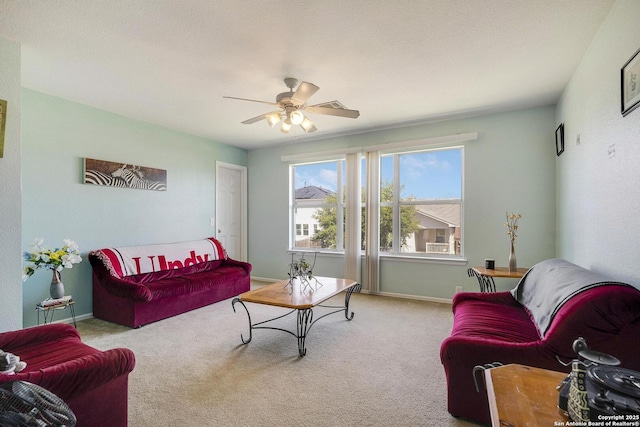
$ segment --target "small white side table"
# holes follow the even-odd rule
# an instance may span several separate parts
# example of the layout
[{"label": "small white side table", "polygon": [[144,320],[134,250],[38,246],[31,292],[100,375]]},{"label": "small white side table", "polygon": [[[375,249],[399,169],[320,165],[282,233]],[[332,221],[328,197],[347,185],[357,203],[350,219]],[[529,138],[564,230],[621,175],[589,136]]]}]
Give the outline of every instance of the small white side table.
[{"label": "small white side table", "polygon": [[74,306],[75,302],[72,298],[53,305],[43,305],[43,303],[38,303],[35,307],[38,314],[38,325],[40,325],[40,313],[42,313],[44,320],[43,324],[50,324],[53,320],[54,315],[56,311],[61,310],[69,309],[71,316],[73,320],[74,327],[78,328],[77,327]]}]

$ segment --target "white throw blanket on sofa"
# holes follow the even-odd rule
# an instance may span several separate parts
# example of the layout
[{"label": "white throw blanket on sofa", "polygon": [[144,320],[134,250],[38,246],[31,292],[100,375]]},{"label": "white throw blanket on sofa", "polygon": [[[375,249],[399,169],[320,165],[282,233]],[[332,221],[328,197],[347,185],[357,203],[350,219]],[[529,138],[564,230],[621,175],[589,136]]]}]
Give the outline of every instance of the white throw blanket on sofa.
[{"label": "white throw blanket on sofa", "polygon": [[105,265],[112,275],[120,277],[142,274],[185,267],[209,261],[226,259],[226,254],[220,242],[214,237],[200,240],[174,243],[99,249],[96,254],[102,258]]}]

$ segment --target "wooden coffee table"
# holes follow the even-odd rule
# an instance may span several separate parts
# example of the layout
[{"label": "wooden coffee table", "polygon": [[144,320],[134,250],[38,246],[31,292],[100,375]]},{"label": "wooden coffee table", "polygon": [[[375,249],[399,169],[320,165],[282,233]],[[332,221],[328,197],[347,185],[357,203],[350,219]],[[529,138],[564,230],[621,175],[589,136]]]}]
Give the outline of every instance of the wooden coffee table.
[{"label": "wooden coffee table", "polygon": [[[282,281],[246,292],[233,299],[232,304],[234,311],[236,303],[240,303],[246,310],[249,322],[250,332],[247,341],[242,334],[241,339],[244,344],[248,344],[252,338],[252,330],[257,329],[269,329],[282,331],[290,334],[297,338],[299,355],[304,357],[306,353],[305,343],[309,330],[318,320],[329,315],[343,311],[347,320],[353,320],[354,312],[349,313],[349,303],[352,292],[360,292],[361,284],[349,279],[322,277],[315,277],[306,282],[296,279],[292,283],[288,280]],[[277,317],[252,324],[251,316],[245,302],[269,305],[292,309],[287,313]],[[285,317],[293,313],[297,313],[297,327],[295,332],[285,329],[269,326],[261,326],[271,322]],[[321,303],[346,290],[344,306],[326,306]],[[312,310],[316,307],[320,307],[333,310],[323,314],[314,320]]]},{"label": "wooden coffee table", "polygon": [[484,370],[491,418],[493,427],[534,425],[541,426],[561,426],[566,425],[567,417],[558,407],[558,384],[568,375],[565,373],[547,370],[523,365],[513,364]]}]

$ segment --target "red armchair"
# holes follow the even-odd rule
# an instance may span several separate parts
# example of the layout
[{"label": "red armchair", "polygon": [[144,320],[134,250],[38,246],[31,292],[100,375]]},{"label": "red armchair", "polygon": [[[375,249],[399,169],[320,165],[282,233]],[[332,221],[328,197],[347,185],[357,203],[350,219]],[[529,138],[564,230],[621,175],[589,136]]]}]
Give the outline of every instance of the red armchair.
[{"label": "red armchair", "polygon": [[128,376],[135,366],[135,357],[132,351],[123,348],[101,351],[83,343],[77,330],[70,325],[64,324],[53,324],[34,327],[16,331],[0,333],[0,349],[14,354],[27,364],[25,369],[12,375],[0,373],[0,384],[17,380],[27,381],[42,386],[64,400],[77,417],[77,427],[90,427],[105,426],[114,427],[127,425],[128,409]]}]

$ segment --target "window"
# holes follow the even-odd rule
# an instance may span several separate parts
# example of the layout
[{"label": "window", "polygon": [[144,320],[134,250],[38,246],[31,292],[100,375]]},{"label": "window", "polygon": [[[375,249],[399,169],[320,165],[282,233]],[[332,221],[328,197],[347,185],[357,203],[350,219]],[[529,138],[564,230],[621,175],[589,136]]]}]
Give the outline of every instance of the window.
[{"label": "window", "polygon": [[293,196],[292,194],[291,214],[292,224],[295,224],[295,238],[290,246],[294,249],[317,248],[331,250],[343,250],[344,210],[344,204],[337,201],[343,199],[344,174],[345,164],[344,160],[337,160],[328,162],[292,165],[291,169]]},{"label": "window", "polygon": [[309,234],[309,224],[296,224],[296,236],[308,236]]},{"label": "window", "polygon": [[[369,184],[379,187],[379,249],[381,254],[421,256],[460,256],[462,251],[462,198],[463,147],[424,150],[380,152],[380,182]],[[345,220],[346,162],[342,160],[291,165],[292,189],[291,220],[293,235],[291,249],[317,248],[325,250],[344,251],[344,235],[359,224],[347,224]],[[361,249],[365,249],[366,185],[367,168],[366,159],[361,159],[361,188],[362,214],[359,218],[362,238]]]},{"label": "window", "polygon": [[445,149],[386,154],[381,155],[380,206],[380,251],[395,254],[437,254],[460,255],[461,249],[462,174],[462,148]]}]

